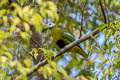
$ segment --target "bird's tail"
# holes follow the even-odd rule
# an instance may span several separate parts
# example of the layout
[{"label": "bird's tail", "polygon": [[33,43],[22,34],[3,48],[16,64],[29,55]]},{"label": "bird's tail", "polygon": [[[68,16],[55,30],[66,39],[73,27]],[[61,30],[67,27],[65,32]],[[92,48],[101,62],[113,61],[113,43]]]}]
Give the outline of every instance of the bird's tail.
[{"label": "bird's tail", "polygon": [[72,52],[78,53],[84,57],[87,58],[88,56],[82,49],[81,47],[77,46],[76,46],[72,48]]}]

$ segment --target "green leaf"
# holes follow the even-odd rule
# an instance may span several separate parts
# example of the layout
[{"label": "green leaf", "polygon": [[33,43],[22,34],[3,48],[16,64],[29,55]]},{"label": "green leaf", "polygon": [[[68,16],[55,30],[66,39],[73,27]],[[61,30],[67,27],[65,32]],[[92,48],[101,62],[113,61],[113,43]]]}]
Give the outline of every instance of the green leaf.
[{"label": "green leaf", "polygon": [[8,3],[8,0],[1,0],[0,2],[0,6],[1,8],[4,4]]},{"label": "green leaf", "polygon": [[46,50],[45,48],[38,48],[44,52],[44,56],[51,60],[52,56],[56,56],[57,55],[54,51],[50,50]]},{"label": "green leaf", "polygon": [[110,29],[115,30],[115,26],[114,25],[112,22],[110,22],[109,27]]},{"label": "green leaf", "polygon": [[110,41],[108,46],[109,52],[110,54],[111,52],[112,47],[115,45],[112,41],[111,41]]},{"label": "green leaf", "polygon": [[29,69],[31,67],[31,63],[30,59],[25,59],[24,62]]},{"label": "green leaf", "polygon": [[99,31],[101,31],[109,25],[107,24],[101,24],[99,27]]},{"label": "green leaf", "polygon": [[34,57],[36,60],[38,56],[38,50],[35,48],[34,47],[30,53],[30,54],[35,56]]},{"label": "green leaf", "polygon": [[1,17],[5,14],[7,10],[3,9],[1,10],[0,11],[0,17]]},{"label": "green leaf", "polygon": [[29,24],[25,23],[24,22],[24,27],[26,32],[30,30],[30,28]]},{"label": "green leaf", "polygon": [[20,36],[23,43],[28,44],[29,44],[30,34],[26,32],[20,32]]},{"label": "green leaf", "polygon": [[107,30],[106,30],[105,34],[106,32],[105,39],[106,40],[108,40],[111,36],[113,33],[114,32],[110,29],[109,29]]},{"label": "green leaf", "polygon": [[35,15],[31,18],[31,22],[34,26],[35,25],[36,30],[39,32],[43,31],[42,30],[43,19],[42,18],[39,14],[35,13],[37,14],[33,14]]},{"label": "green leaf", "polygon": [[34,53],[34,58],[37,59],[38,55],[38,53]]},{"label": "green leaf", "polygon": [[120,31],[117,31],[114,33],[114,37],[117,38],[117,36],[120,32]]},{"label": "green leaf", "polygon": [[118,49],[120,49],[119,43],[117,39],[116,39],[115,43]]},{"label": "green leaf", "polygon": [[26,75],[22,75],[20,76],[19,76],[15,79],[18,80],[28,80],[28,77]]},{"label": "green leaf", "polygon": [[54,20],[54,15],[52,11],[50,10],[45,10],[46,15],[48,15],[52,20],[53,22]]},{"label": "green leaf", "polygon": [[108,0],[105,0],[105,3],[108,4]]}]

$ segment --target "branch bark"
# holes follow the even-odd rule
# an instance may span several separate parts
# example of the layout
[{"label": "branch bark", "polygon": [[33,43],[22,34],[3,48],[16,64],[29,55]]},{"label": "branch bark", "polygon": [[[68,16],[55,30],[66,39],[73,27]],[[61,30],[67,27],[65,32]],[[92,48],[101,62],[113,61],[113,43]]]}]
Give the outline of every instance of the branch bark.
[{"label": "branch bark", "polygon": [[[99,28],[97,28],[94,30],[89,34],[85,35],[79,39],[73,42],[61,49],[55,57],[53,56],[52,55],[52,60],[53,60],[65,53],[65,52],[73,47],[78,44],[82,42],[92,38],[91,35],[93,36],[97,34],[98,32],[99,34]],[[26,73],[27,76],[29,76],[35,72],[38,71],[38,70],[40,67],[45,65],[49,63],[48,62],[47,63],[48,59],[45,59],[40,62],[37,63],[39,64],[36,64],[34,68],[33,67],[31,71]],[[103,6],[101,4],[101,0],[100,3],[102,11],[103,16],[105,20],[105,23],[107,23],[105,12],[104,13]],[[15,79],[17,79],[21,76],[23,76],[21,75],[19,76],[17,76],[19,77]]]},{"label": "branch bark", "polygon": [[[73,42],[61,49],[55,57],[52,56],[52,60],[53,60],[58,57],[62,55],[63,53],[64,55],[64,51],[65,52],[73,47],[78,44],[82,42],[91,38],[91,34],[93,36],[97,34],[98,32],[99,34],[99,28],[98,28],[94,30],[89,34],[84,36],[77,40]],[[48,63],[47,60],[49,59],[44,59],[44,60],[38,63],[31,71],[26,73],[27,76],[29,76],[35,72],[42,66],[46,65]],[[21,76],[23,75],[20,75],[17,79]]]},{"label": "branch bark", "polygon": [[91,35],[93,36],[97,34],[98,32],[99,34],[99,28],[98,28],[94,30],[90,33],[90,34],[86,35],[75,41],[66,46],[59,51],[57,56],[55,58],[61,55],[65,52],[73,47],[78,44],[82,42],[91,38]]}]

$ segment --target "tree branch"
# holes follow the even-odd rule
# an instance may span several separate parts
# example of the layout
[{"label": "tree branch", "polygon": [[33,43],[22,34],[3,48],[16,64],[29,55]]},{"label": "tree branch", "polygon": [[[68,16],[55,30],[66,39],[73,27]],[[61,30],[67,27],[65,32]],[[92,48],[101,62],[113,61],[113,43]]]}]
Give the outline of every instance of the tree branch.
[{"label": "tree branch", "polygon": [[[91,35],[93,36],[97,34],[98,32],[99,34],[99,28],[97,28],[94,30],[90,33],[91,34],[85,35],[79,39],[69,44],[60,50],[56,56],[54,56],[56,57],[52,56],[52,60],[53,60],[58,57],[62,55],[63,53],[64,55],[64,51],[65,52],[73,47],[78,44],[91,38],[92,38]],[[26,75],[29,76],[35,72],[38,71],[38,70],[40,67],[45,65],[49,63],[48,62],[47,63],[48,59],[44,59],[44,60],[40,62],[36,65],[34,66],[36,67],[32,68],[33,69],[29,71],[31,72],[27,72]],[[107,22],[106,18],[105,13],[102,5],[101,7],[102,11],[105,21],[106,24]],[[23,75],[19,75],[21,76],[17,76],[19,77],[15,79],[17,79]],[[104,27],[104,29],[105,29],[105,28]]]},{"label": "tree branch", "polygon": [[97,47],[103,51],[104,52],[106,51],[102,48],[101,47],[93,36],[91,34],[91,38],[95,41]]},{"label": "tree branch", "polygon": [[[91,38],[91,34],[93,36],[97,34],[98,32],[99,34],[99,28],[96,29],[89,34],[84,36],[77,40],[69,44],[60,50],[56,56],[54,56],[56,57],[52,56],[52,60],[53,60],[58,57],[62,55],[63,53],[64,55],[64,51],[65,52],[73,47],[78,44],[82,42]],[[48,63],[47,60],[49,59],[44,59],[44,60],[40,62],[31,70],[29,71],[31,72],[27,72],[26,75],[29,76],[35,72],[42,66],[43,66]],[[15,79],[21,78],[19,77],[21,76],[22,76],[21,74],[20,76],[18,76],[18,78]]]},{"label": "tree branch", "polygon": [[39,43],[35,40],[32,38],[30,39],[39,47],[41,47]]},{"label": "tree branch", "polygon": [[99,28],[98,28],[94,30],[90,33],[90,34],[86,35],[75,41],[69,44],[60,50],[55,58],[61,55],[65,52],[73,47],[78,44],[82,42],[91,38],[91,35],[93,36],[97,34],[98,32],[99,34]]},{"label": "tree branch", "polygon": [[[52,60],[53,60],[65,53],[65,52],[73,47],[78,44],[83,42],[84,41],[85,41],[92,38],[94,36],[98,33],[99,33],[99,28],[97,28],[90,33],[86,35],[85,35],[79,39],[67,45],[59,51],[55,57],[53,56],[52,55]],[[26,75],[29,76],[35,72],[38,71],[38,70],[40,67],[45,65],[48,64],[48,59],[46,58],[42,61],[37,63],[39,64],[35,65],[35,67],[31,68],[33,69],[29,71],[31,72],[27,72]],[[16,78],[18,80],[22,75],[21,75]],[[103,31],[106,27],[102,29]]]},{"label": "tree branch", "polygon": [[[49,59],[44,59],[44,60],[40,62],[36,65],[34,65],[36,66],[29,71],[31,72],[27,72],[26,75],[27,76],[29,76],[35,72],[39,70],[38,69],[42,66],[43,66],[48,63],[47,60]],[[19,76],[14,80],[19,80],[22,76],[21,74],[20,76]]]}]

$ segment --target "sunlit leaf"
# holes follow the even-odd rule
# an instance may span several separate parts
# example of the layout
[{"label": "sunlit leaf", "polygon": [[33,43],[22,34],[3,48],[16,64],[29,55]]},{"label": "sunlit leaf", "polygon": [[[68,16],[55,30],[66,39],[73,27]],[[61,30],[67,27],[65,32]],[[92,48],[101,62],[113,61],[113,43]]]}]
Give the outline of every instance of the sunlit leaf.
[{"label": "sunlit leaf", "polygon": [[115,44],[111,41],[110,40],[108,47],[110,54],[111,52],[111,50],[112,48]]},{"label": "sunlit leaf", "polygon": [[31,66],[31,64],[30,59],[25,59],[24,62],[29,69]]},{"label": "sunlit leaf", "polygon": [[101,31],[108,26],[107,24],[103,24],[99,26],[99,30]]}]

